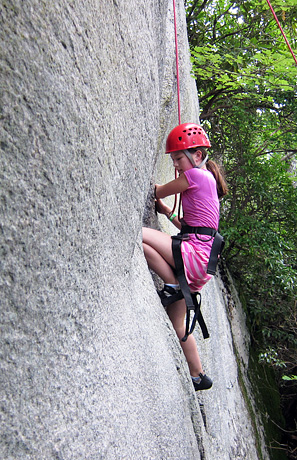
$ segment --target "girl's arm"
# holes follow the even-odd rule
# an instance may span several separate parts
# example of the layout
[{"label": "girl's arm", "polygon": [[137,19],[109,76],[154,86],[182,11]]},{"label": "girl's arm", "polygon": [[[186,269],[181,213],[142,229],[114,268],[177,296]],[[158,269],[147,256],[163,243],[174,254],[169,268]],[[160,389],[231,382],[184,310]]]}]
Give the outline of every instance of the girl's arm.
[{"label": "girl's arm", "polygon": [[176,194],[181,193],[186,190],[189,186],[189,184],[185,175],[181,174],[178,178],[164,185],[160,185],[156,184],[155,189],[155,195],[157,199],[162,198],[164,198],[168,196]]},{"label": "girl's arm", "polygon": [[161,199],[156,199],[156,209],[158,213],[166,215],[167,218],[170,219],[173,224],[179,229],[181,229],[181,224],[176,214],[175,213],[173,219],[172,216],[173,215],[170,207],[165,204]]}]

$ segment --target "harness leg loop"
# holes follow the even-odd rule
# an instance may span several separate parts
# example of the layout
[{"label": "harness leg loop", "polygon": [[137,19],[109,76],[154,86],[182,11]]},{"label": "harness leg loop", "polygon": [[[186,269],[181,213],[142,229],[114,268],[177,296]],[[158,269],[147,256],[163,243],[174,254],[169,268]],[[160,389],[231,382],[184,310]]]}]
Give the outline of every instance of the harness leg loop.
[{"label": "harness leg loop", "polygon": [[[201,312],[201,295],[199,292],[191,293],[185,275],[183,262],[181,252],[181,248],[182,236],[178,235],[172,237],[172,247],[173,255],[175,263],[176,275],[179,282],[181,291],[185,300],[187,309],[186,318],[186,327],[185,336],[181,339],[184,343],[192,332],[193,333],[197,320],[201,328],[204,338],[208,338],[209,334]],[[194,316],[190,328],[191,311],[194,311]],[[199,295],[199,303],[197,300],[197,295]]]}]

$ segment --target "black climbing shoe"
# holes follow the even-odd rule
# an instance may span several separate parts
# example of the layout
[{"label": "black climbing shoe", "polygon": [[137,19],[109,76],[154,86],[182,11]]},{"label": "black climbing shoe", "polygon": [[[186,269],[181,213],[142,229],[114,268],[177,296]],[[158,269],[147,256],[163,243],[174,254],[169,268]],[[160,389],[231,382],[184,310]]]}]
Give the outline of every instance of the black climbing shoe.
[{"label": "black climbing shoe", "polygon": [[159,291],[157,291],[160,298],[163,306],[167,306],[183,298],[183,295],[180,289],[177,290],[172,287],[165,284],[163,289]]},{"label": "black climbing shoe", "polygon": [[195,390],[195,391],[204,390],[210,389],[212,386],[212,381],[208,376],[204,374],[204,375],[200,373],[199,375],[201,379],[199,383],[196,382],[192,379]]}]

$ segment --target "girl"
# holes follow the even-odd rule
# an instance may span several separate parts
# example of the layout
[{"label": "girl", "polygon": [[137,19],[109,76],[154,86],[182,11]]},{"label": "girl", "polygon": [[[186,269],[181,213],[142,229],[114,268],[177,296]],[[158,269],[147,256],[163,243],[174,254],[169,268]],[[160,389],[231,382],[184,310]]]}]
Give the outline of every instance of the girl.
[{"label": "girl", "polygon": [[[208,160],[207,150],[211,145],[205,132],[199,125],[191,123],[184,123],[173,129],[168,136],[166,144],[166,153],[170,153],[173,164],[179,175],[176,179],[164,185],[155,185],[156,208],[159,213],[166,215],[171,222],[179,229],[184,225],[195,227],[207,227],[217,230],[219,222],[219,199],[227,193],[227,186],[218,166],[215,162]],[[164,282],[164,288],[160,293],[161,300],[173,296],[179,298],[179,284],[175,272],[175,264],[172,249],[172,241],[170,236],[154,229],[143,228],[143,246],[146,259],[149,266]],[[213,276],[207,273],[207,267],[213,239],[203,234],[190,233],[189,238],[181,242],[181,253],[184,266],[185,276],[191,292],[200,291],[204,285]],[[212,380],[204,374],[194,337],[190,335],[186,341],[181,340],[185,334],[185,320],[186,308],[185,299],[180,299],[168,305],[167,312],[179,339],[188,364],[193,383],[196,391],[211,388]],[[180,192],[183,209],[183,219],[179,219],[161,199]]]}]

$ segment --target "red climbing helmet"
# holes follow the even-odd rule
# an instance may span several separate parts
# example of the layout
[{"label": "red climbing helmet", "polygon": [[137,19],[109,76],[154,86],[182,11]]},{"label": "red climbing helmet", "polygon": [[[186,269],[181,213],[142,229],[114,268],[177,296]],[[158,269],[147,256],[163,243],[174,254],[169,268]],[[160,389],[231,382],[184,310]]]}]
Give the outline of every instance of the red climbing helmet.
[{"label": "red climbing helmet", "polygon": [[169,134],[167,138],[166,145],[166,153],[170,153],[176,151],[183,150],[195,147],[205,147],[209,148],[211,145],[207,135],[204,130],[201,126],[193,123],[184,123],[174,128]]}]

